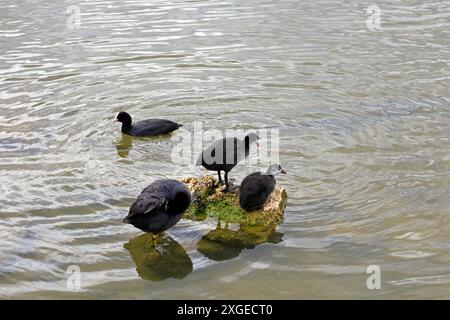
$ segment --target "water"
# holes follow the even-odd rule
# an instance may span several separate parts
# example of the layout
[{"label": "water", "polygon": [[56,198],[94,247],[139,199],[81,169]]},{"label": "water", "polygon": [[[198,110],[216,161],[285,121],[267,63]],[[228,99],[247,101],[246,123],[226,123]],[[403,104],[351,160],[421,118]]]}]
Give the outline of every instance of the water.
[{"label": "water", "polygon": [[[129,0],[85,1],[1,1],[0,6],[0,296],[4,298],[350,298],[450,298],[450,116],[448,87],[450,83],[450,1],[376,1],[381,10],[381,31],[368,30],[366,9],[374,3],[365,1],[133,1]],[[206,173],[193,165],[178,167],[169,160],[173,144],[170,137],[142,140],[123,139],[112,119],[119,110],[127,110],[138,118],[163,117],[185,124],[184,129],[193,131],[193,121],[202,121],[205,129],[253,129],[271,127],[280,129],[280,160],[289,174],[278,181],[290,194],[285,218],[270,238],[251,248],[226,248],[209,257],[197,250],[201,237],[214,228],[214,221],[198,222],[183,220],[166,234],[160,247],[169,253],[159,266],[151,263],[152,248],[144,258],[149,239],[131,226],[120,223],[134,197],[155,178],[175,178]],[[82,270],[82,291],[70,291],[66,285],[68,266],[76,265]],[[381,267],[381,290],[368,290],[366,268],[372,264]],[[73,4],[81,9],[80,29],[71,27],[66,9]],[[250,168],[236,168],[231,175],[239,182],[247,172],[265,168],[262,162]]]}]

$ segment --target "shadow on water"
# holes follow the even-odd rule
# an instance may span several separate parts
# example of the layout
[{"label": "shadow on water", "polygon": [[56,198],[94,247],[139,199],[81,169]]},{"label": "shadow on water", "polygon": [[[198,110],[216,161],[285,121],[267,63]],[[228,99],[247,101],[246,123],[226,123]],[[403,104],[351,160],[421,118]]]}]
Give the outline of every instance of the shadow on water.
[{"label": "shadow on water", "polygon": [[193,264],[185,249],[179,243],[169,236],[164,234],[155,239],[149,234],[144,234],[135,238],[124,244],[124,248],[128,250],[136,266],[136,270],[142,279],[154,281],[161,281],[170,278],[183,279],[193,271]]},{"label": "shadow on water", "polygon": [[219,222],[215,230],[212,230],[203,236],[197,244],[197,251],[201,253],[211,260],[220,261],[225,261],[237,257],[243,249],[252,249],[261,244],[266,243],[281,243],[283,234],[276,231],[276,225],[268,226],[258,226],[240,225],[238,230],[230,230],[227,223],[224,228],[221,227],[221,223]]},{"label": "shadow on water", "polygon": [[133,137],[129,135],[125,134],[123,134],[120,140],[114,144],[117,150],[117,154],[121,157],[123,158],[127,158],[133,146]]}]

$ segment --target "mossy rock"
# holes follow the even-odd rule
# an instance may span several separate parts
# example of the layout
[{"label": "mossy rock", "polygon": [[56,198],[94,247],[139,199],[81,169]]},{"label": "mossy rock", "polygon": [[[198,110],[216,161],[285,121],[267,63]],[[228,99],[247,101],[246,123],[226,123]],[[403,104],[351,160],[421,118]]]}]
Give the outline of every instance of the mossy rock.
[{"label": "mossy rock", "polygon": [[239,187],[235,186],[231,186],[231,190],[227,192],[223,192],[223,186],[219,184],[217,179],[211,176],[203,176],[199,178],[192,177],[179,179],[186,185],[193,195],[193,203],[183,217],[187,219],[199,221],[206,219],[206,217],[212,217],[220,221],[231,223],[238,223],[244,225],[253,226],[257,225],[262,226],[271,226],[278,223],[282,220],[287,200],[287,193],[285,189],[277,186],[271,194],[262,209],[251,212],[247,212],[240,207],[239,202]]}]

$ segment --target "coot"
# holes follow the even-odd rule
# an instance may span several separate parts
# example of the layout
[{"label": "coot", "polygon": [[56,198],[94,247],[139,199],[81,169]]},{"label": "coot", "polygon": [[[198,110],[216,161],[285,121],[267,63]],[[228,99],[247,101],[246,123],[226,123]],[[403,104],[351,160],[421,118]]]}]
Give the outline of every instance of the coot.
[{"label": "coot", "polygon": [[132,119],[130,115],[126,112],[122,111],[117,114],[115,121],[121,122],[122,126],[121,131],[126,134],[138,137],[143,137],[160,135],[172,132],[183,125],[176,123],[169,120],[159,119],[149,119],[140,121],[132,124]]},{"label": "coot", "polygon": [[226,190],[229,188],[228,173],[242,160],[248,157],[251,144],[260,138],[254,133],[248,133],[243,140],[239,140],[238,138],[234,137],[225,138],[217,140],[211,144],[204,150],[202,151],[197,160],[196,165],[201,165],[208,170],[213,171],[217,171],[218,173],[219,182],[223,183],[221,171],[225,172],[225,178]]},{"label": "coot", "polygon": [[239,201],[242,208],[247,211],[252,211],[261,209],[267,200],[269,196],[275,188],[276,182],[275,176],[281,173],[285,174],[286,172],[282,169],[280,165],[276,164],[270,166],[264,174],[260,172],[255,172],[247,176],[242,182],[240,188],[240,197]]},{"label": "coot", "polygon": [[143,231],[155,234],[163,232],[176,224],[181,219],[182,215],[188,208],[191,202],[191,196],[190,192],[183,183],[175,180],[166,179],[164,180],[157,180],[144,189],[130,208],[128,216],[122,221],[131,224]]}]

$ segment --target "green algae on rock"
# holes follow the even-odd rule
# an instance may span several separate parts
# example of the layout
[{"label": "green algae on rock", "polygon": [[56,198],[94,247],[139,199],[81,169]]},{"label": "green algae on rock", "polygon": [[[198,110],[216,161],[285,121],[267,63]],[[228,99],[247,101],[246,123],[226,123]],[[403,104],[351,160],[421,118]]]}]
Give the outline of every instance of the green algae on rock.
[{"label": "green algae on rock", "polygon": [[262,209],[248,213],[239,206],[239,188],[234,186],[230,192],[223,192],[223,186],[218,183],[218,180],[211,176],[203,176],[199,178],[191,177],[180,179],[192,193],[193,201],[192,205],[184,215],[183,218],[197,221],[204,220],[207,216],[215,218],[219,221],[249,225],[254,225],[269,226],[280,222],[283,216],[287,200],[287,193],[285,189],[277,186],[271,194]]}]

